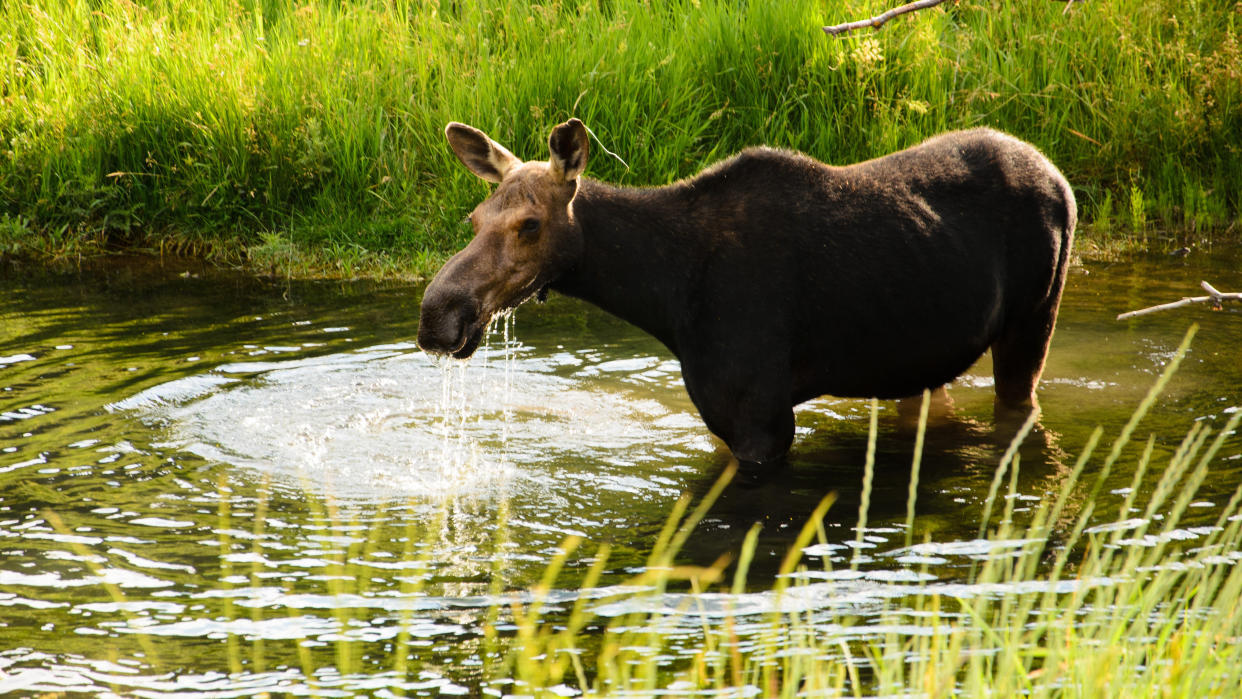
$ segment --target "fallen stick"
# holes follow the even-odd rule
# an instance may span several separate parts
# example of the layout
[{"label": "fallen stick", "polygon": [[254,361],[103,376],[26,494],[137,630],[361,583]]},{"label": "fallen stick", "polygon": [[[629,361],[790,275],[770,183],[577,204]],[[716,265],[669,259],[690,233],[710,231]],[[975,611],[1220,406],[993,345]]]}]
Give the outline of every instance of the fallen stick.
[{"label": "fallen stick", "polygon": [[1122,320],[1152,313],[1186,306],[1197,303],[1210,303],[1215,310],[1223,309],[1223,301],[1242,301],[1242,293],[1227,293],[1219,291],[1206,281],[1202,281],[1201,286],[1210,295],[1195,297],[1184,297],[1180,300],[1120,314],[1115,319]]},{"label": "fallen stick", "polygon": [[919,0],[887,11],[877,16],[867,19],[830,26],[823,27],[823,31],[830,35],[837,35],[868,27],[878,29],[884,24],[895,17],[908,13],[928,8],[942,3],[946,0]]}]

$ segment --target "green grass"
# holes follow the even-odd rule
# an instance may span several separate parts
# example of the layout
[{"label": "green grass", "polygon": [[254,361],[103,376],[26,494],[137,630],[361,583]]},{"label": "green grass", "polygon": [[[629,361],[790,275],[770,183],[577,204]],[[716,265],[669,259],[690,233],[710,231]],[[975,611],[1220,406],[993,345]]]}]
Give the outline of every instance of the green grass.
[{"label": "green grass", "polygon": [[219,0],[98,3],[87,0],[12,0],[0,6],[0,255],[80,256],[119,248],[200,255],[299,273],[424,273],[461,245],[468,233],[459,220],[487,189],[458,166],[442,140],[447,120],[472,122],[525,158],[544,158],[550,126],[572,115],[582,118],[632,169],[598,156],[588,169],[595,178],[661,185],[750,144],[765,143],[794,147],[831,162],[847,163],[905,147],[941,130],[985,124],[1015,133],[1043,148],[1075,184],[1090,242],[1106,248],[1121,239],[1173,244],[1236,226],[1242,201],[1242,58],[1238,35],[1242,15],[1233,1],[1158,0],[1148,3],[958,2],[896,20],[880,30],[830,39],[818,27],[874,14],[890,1],[751,3],[716,0],[596,0],[475,2]]}]

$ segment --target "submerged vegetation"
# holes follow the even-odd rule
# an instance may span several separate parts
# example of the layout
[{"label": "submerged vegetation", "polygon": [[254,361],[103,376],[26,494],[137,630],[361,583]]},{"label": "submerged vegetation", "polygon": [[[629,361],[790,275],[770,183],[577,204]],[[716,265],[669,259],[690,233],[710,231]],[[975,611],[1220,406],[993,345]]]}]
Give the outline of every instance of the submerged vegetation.
[{"label": "submerged vegetation", "polygon": [[579,116],[631,169],[595,151],[591,175],[623,183],[660,184],[682,177],[749,144],[766,143],[796,148],[830,162],[847,163],[899,149],[945,129],[989,124],[1035,143],[1062,168],[1077,189],[1088,241],[1106,248],[1122,238],[1158,245],[1235,226],[1242,203],[1242,5],[1227,0],[1160,0],[1146,3],[958,2],[893,21],[883,30],[830,39],[819,26],[876,14],[889,1],[739,3],[720,0],[497,2],[223,0],[96,3],[88,0],[12,0],[0,6],[0,254],[82,255],[119,248],[196,254],[299,274],[327,267],[339,273],[426,273],[466,239],[461,217],[480,198],[482,185],[457,168],[441,130],[450,119],[471,122],[527,158],[544,158],[549,128],[569,116]]}]

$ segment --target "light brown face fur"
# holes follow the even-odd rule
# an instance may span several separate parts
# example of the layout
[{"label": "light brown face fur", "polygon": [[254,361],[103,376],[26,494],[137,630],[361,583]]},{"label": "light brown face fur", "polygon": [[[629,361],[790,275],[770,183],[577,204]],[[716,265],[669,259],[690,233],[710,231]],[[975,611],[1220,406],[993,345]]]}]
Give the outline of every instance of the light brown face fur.
[{"label": "light brown face fur", "polygon": [[574,263],[581,251],[581,236],[572,216],[572,202],[577,190],[577,178],[585,166],[587,150],[585,129],[576,119],[555,128],[550,139],[550,161],[524,163],[478,130],[459,124],[450,124],[445,133],[453,149],[464,165],[479,177],[499,184],[495,191],[468,216],[475,233],[473,240],[441,269],[424,294],[418,344],[428,351],[447,353],[460,358],[469,356],[477,347],[492,317],[525,301],[560,276]]},{"label": "light brown face fur", "polygon": [[458,280],[473,287],[484,313],[490,315],[516,306],[550,282],[567,247],[574,249],[571,202],[576,189],[576,182],[557,182],[550,174],[547,162],[524,163],[507,173],[505,179],[490,197],[476,207],[468,218],[475,232],[473,241],[459,254],[471,260],[468,266],[470,278]]}]

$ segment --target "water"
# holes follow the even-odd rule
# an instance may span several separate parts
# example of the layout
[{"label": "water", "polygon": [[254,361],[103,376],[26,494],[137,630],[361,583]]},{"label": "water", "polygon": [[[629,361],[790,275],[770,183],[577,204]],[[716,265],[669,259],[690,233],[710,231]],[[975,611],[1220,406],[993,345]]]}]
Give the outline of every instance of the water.
[{"label": "water", "polygon": [[[658,343],[599,311],[564,298],[520,309],[514,324],[500,324],[470,365],[432,360],[413,346],[421,288],[397,284],[288,282],[243,277],[176,263],[109,261],[89,272],[7,274],[0,283],[0,693],[80,692],[88,694],[228,696],[275,692],[451,694],[476,691],[495,657],[482,628],[495,615],[502,637],[513,632],[503,608],[527,598],[568,535],[585,541],[552,584],[550,619],[566,614],[601,543],[612,548],[591,608],[605,620],[636,611],[685,608],[685,590],[639,599],[608,595],[640,572],[678,496],[707,492],[728,462],[727,454],[702,426],[681,385],[678,365]],[[801,408],[791,467],[760,489],[729,488],[690,538],[680,559],[704,566],[737,549],[753,523],[763,524],[747,594],[695,597],[698,614],[757,613],[793,606],[810,614],[820,632],[848,639],[883,628],[840,624],[843,615],[863,618],[920,587],[966,597],[994,592],[964,583],[969,566],[1008,547],[976,541],[984,499],[1008,437],[992,427],[990,368],[986,357],[950,389],[954,407],[927,434],[912,547],[905,547],[905,503],[914,432],[893,403],[881,403],[876,482],[860,548],[855,530],[867,439],[870,402],[823,398]],[[1167,460],[1193,422],[1219,424],[1242,404],[1242,312],[1185,309],[1118,323],[1116,313],[1197,294],[1201,278],[1228,292],[1242,288],[1242,253],[1227,251],[1084,265],[1073,270],[1040,396],[1045,416],[1023,450],[1013,509],[1019,520],[1056,490],[1094,426],[1103,425],[1111,440],[1170,358],[1191,321],[1202,325],[1190,354],[1154,411],[1139,427],[1139,442],[1154,433],[1156,463]],[[1176,535],[1192,545],[1242,479],[1242,442],[1233,437]],[[826,539],[808,549],[804,585],[778,602],[768,591],[787,547],[825,493],[840,495],[825,522]],[[1141,444],[1124,454],[1097,509],[1113,518],[1126,493]],[[412,672],[398,680],[392,656],[406,632]]]}]

